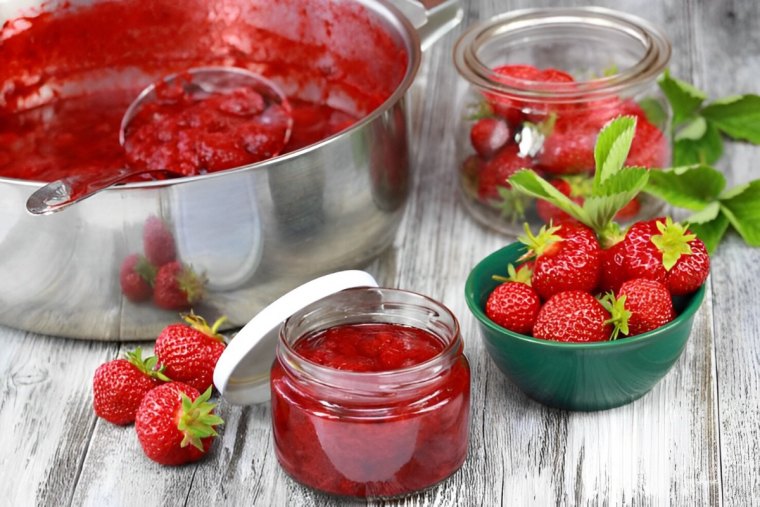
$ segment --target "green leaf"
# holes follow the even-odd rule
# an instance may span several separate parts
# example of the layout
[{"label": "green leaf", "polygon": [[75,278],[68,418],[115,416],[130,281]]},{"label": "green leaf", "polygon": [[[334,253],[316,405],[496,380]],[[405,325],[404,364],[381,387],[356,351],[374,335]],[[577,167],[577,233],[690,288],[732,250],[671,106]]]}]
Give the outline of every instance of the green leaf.
[{"label": "green leaf", "polygon": [[742,237],[749,246],[760,246],[760,180],[755,180],[746,185],[740,193],[733,195],[726,199],[721,200],[721,210],[726,216],[734,228]]},{"label": "green leaf", "polygon": [[563,211],[569,214],[583,223],[587,223],[588,217],[583,208],[562,193],[547,181],[542,178],[532,170],[523,169],[512,175],[508,180],[514,189],[532,197],[547,200]]},{"label": "green leaf", "polygon": [[720,130],[734,139],[745,140],[755,144],[760,144],[760,96],[752,94],[730,97],[716,101],[705,107],[702,111],[703,116],[716,126]]},{"label": "green leaf", "polygon": [[690,84],[672,77],[667,69],[658,82],[660,87],[670,103],[673,111],[674,116],[673,120],[674,124],[679,124],[694,114],[699,108],[707,97],[705,93],[699,90]]},{"label": "green leaf", "polygon": [[718,213],[714,219],[701,223],[691,223],[689,229],[701,239],[705,245],[709,253],[713,253],[717,247],[725,233],[729,225],[729,221],[726,215],[722,213]]},{"label": "green leaf", "polygon": [[692,224],[703,224],[716,219],[721,209],[720,202],[716,200],[712,202],[700,210],[690,215],[686,220],[687,223]]},{"label": "green leaf", "polygon": [[723,154],[723,139],[720,133],[714,125],[710,122],[706,122],[704,133],[701,138],[695,139],[684,137],[675,141],[673,151],[673,162],[674,166],[682,166],[698,164],[704,164],[711,165],[717,162]]},{"label": "green leaf", "polygon": [[639,105],[643,110],[648,121],[655,125],[661,126],[665,125],[668,117],[667,112],[661,103],[656,98],[648,97],[639,101]]},{"label": "green leaf", "polygon": [[595,145],[594,153],[596,168],[594,178],[594,191],[608,178],[620,171],[628,155],[635,132],[636,119],[631,116],[622,116],[612,121],[600,132]]},{"label": "green leaf", "polygon": [[598,231],[604,230],[617,213],[621,209],[633,199],[646,186],[649,175],[649,170],[642,168],[627,168],[610,177],[603,183],[592,196],[586,198],[583,207],[590,220],[589,226]]},{"label": "green leaf", "polygon": [[675,136],[676,141],[684,139],[695,140],[699,140],[706,134],[707,126],[707,122],[702,116],[697,116],[678,131]]},{"label": "green leaf", "polygon": [[690,166],[650,171],[649,180],[645,188],[645,192],[662,199],[674,206],[696,211],[700,210],[712,202],[716,200],[725,187],[726,183],[724,175],[719,171],[707,165]]}]

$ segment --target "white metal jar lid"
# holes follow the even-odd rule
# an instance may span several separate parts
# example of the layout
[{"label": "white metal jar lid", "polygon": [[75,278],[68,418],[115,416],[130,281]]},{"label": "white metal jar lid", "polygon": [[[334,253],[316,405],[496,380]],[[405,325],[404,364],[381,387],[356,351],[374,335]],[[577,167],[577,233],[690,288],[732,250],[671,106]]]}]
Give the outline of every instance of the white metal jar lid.
[{"label": "white metal jar lid", "polygon": [[297,311],[325,297],[345,289],[360,287],[378,287],[377,281],[368,273],[357,270],[348,270],[334,273],[320,277],[295,288],[266,307],[249,321],[229,343],[217,363],[213,378],[214,384],[223,397],[232,404],[245,405],[266,402],[270,399],[269,374],[274,357],[280,328],[283,322]]}]

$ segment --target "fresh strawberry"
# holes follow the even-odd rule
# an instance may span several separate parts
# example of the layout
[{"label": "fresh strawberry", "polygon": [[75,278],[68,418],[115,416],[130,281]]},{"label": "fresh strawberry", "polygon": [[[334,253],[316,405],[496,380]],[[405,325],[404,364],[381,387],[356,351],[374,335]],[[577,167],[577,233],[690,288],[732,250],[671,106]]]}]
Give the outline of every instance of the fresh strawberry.
[{"label": "fresh strawberry", "polygon": [[629,202],[615,214],[615,220],[623,222],[630,220],[636,217],[639,212],[640,208],[640,203],[638,198],[634,198]]},{"label": "fresh strawberry", "polygon": [[[547,224],[551,223],[556,224],[566,222],[575,222],[576,220],[564,211],[563,211],[555,205],[543,199],[536,200],[536,211],[543,222]],[[569,197],[578,204],[582,206],[584,199],[581,197],[576,197],[572,196],[572,188],[569,182],[560,178],[556,178],[549,182],[563,194]]]},{"label": "fresh strawberry", "polygon": [[528,168],[532,166],[532,159],[527,157],[522,157],[519,152],[519,146],[512,144],[505,146],[495,154],[495,156],[484,164],[480,172],[478,183],[478,195],[481,200],[491,200],[499,197],[498,187],[507,188],[511,187],[507,180],[514,173],[523,168]]},{"label": "fresh strawberry", "polygon": [[599,292],[617,292],[621,285],[628,279],[625,267],[625,250],[623,241],[619,241],[612,246],[608,248],[603,249],[601,253],[601,262],[599,286]]},{"label": "fresh strawberry", "polygon": [[151,215],[145,222],[143,230],[143,246],[145,255],[149,262],[158,267],[160,267],[176,259],[176,247],[174,237],[164,221],[157,216]]},{"label": "fresh strawberry", "polygon": [[542,149],[537,158],[537,163],[540,168],[549,173],[559,175],[584,173],[593,172],[595,165],[594,148],[601,126],[602,125],[578,115],[561,115],[555,122],[552,132],[546,137]]},{"label": "fresh strawberry", "polygon": [[504,282],[493,290],[487,299],[485,311],[487,316],[495,323],[514,332],[524,334],[530,334],[541,306],[539,295],[530,287],[531,268],[528,262],[516,270],[511,263],[508,268],[509,277],[505,278],[494,274],[493,279]]},{"label": "fresh strawberry", "polygon": [[107,362],[101,365],[96,369],[93,380],[93,407],[96,415],[114,424],[121,425],[126,425],[134,422],[136,412],[145,394],[169,379],[162,371],[156,369],[156,357],[151,357],[143,360],[141,348],[137,348],[132,352],[128,352],[125,359],[118,359]]},{"label": "fresh strawberry", "polygon": [[154,284],[153,301],[158,307],[169,310],[181,310],[190,308],[193,304],[201,300],[204,294],[205,277],[194,272],[190,266],[182,264],[178,261],[172,261],[159,268]]},{"label": "fresh strawberry", "polygon": [[[553,84],[571,83],[575,80],[568,74],[558,69],[550,68],[542,70],[530,65],[504,65],[495,68],[492,77],[495,80],[513,88],[525,90],[544,88]],[[513,126],[518,124],[523,118],[523,111],[528,109],[539,114],[545,114],[549,107],[545,102],[533,102],[529,103],[509,97],[505,94],[489,93],[485,96],[494,112],[503,117]]]},{"label": "fresh strawberry", "polygon": [[660,168],[669,166],[670,154],[670,145],[666,136],[661,130],[644,118],[639,117],[637,123],[635,135],[626,162],[626,166],[631,166],[651,168]]},{"label": "fresh strawberry", "polygon": [[136,414],[135,427],[138,439],[144,452],[149,459],[164,465],[179,465],[196,461],[203,457],[208,451],[217,433],[214,427],[223,424],[223,420],[212,412],[216,405],[209,402],[211,391],[210,387],[201,395],[197,389],[180,382],[172,382],[158,387],[149,392],[142,401]]},{"label": "fresh strawberry", "polygon": [[510,134],[510,129],[504,120],[496,118],[482,118],[474,123],[470,131],[470,137],[471,143],[477,154],[484,158],[489,158],[503,146],[508,142]]},{"label": "fresh strawberry", "polygon": [[533,287],[543,300],[547,300],[553,295],[563,291],[576,290],[591,292],[596,288],[600,277],[601,249],[594,233],[591,229],[581,224],[571,223],[564,223],[557,226],[541,228],[538,235],[533,235],[527,225],[525,227],[526,235],[517,238],[529,248],[526,258],[536,256],[531,282]]},{"label": "fresh strawberry", "polygon": [[675,315],[670,293],[665,285],[653,280],[639,278],[630,280],[622,284],[615,298],[610,292],[601,302],[611,314],[611,319],[615,326],[612,335],[612,339],[616,339],[620,333],[627,336],[632,336],[651,331],[673,320]]},{"label": "fresh strawberry", "polygon": [[134,302],[140,302],[150,299],[153,293],[153,286],[155,279],[157,270],[144,256],[137,254],[131,254],[124,259],[120,269],[120,282],[122,293],[130,300]]},{"label": "fresh strawberry", "polygon": [[592,296],[587,292],[576,290],[558,292],[546,302],[539,312],[533,330],[533,336],[537,338],[566,342],[596,342],[608,340],[612,331],[612,326],[607,322],[610,318],[609,312]]},{"label": "fresh strawberry", "polygon": [[155,343],[155,352],[166,374],[174,380],[183,382],[201,391],[205,391],[212,383],[214,369],[219,358],[226,347],[224,337],[218,333],[218,328],[225,321],[224,317],[217,320],[213,326],[209,326],[203,318],[191,313],[182,317],[188,324],[179,323],[169,325],[162,330]]},{"label": "fresh strawberry", "polygon": [[628,278],[645,278],[661,282],[666,285],[672,295],[684,295],[695,291],[703,284],[709,273],[709,257],[702,241],[681,225],[673,222],[669,217],[634,223],[629,229],[625,238],[625,268]]}]

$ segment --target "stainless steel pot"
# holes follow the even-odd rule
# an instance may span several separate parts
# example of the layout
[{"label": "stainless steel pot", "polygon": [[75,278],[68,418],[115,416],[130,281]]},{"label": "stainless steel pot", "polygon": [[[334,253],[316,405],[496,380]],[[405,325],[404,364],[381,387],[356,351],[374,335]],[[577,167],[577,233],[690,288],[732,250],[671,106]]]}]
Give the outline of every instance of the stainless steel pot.
[{"label": "stainless steel pot", "polygon": [[[60,213],[47,216],[30,216],[25,209],[26,198],[42,183],[0,177],[0,323],[38,333],[99,340],[153,339],[165,324],[177,321],[177,313],[131,302],[122,296],[119,281],[120,264],[128,254],[142,250],[142,227],[150,215],[166,220],[174,234],[180,259],[207,275],[207,294],[193,309],[210,319],[227,314],[230,327],[243,325],[261,308],[294,286],[318,275],[335,270],[363,266],[391,244],[407,200],[409,175],[407,93],[418,70],[421,49],[457,23],[462,13],[456,1],[444,2],[428,12],[411,1],[360,0],[356,1],[382,25],[409,60],[403,77],[384,103],[346,131],[318,143],[259,164],[209,175],[154,182],[132,183],[107,190]],[[16,18],[28,8],[29,1],[0,3],[0,22]],[[250,2],[258,9],[274,13],[285,4],[303,4],[299,1],[273,2],[262,0]],[[329,6],[329,0],[310,0],[313,5]]]}]

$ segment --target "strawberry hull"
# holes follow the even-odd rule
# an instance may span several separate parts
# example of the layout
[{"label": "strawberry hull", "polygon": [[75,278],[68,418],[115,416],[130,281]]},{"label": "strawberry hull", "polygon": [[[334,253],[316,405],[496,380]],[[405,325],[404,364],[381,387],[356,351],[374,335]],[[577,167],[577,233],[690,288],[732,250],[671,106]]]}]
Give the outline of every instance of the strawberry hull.
[{"label": "strawberry hull", "polygon": [[704,298],[704,285],[691,295],[679,297],[674,301],[677,316],[674,320],[653,331],[633,337],[598,343],[564,343],[539,339],[509,331],[492,322],[484,313],[487,297],[499,283],[491,279],[491,275],[510,263],[515,263],[523,252],[522,244],[514,243],[491,254],[474,267],[466,282],[465,295],[468,306],[478,321],[483,342],[491,358],[503,374],[528,396],[545,405],[568,410],[589,411],[609,409],[629,403],[645,395],[666,375],[681,355],[689,337],[695,315]]}]

